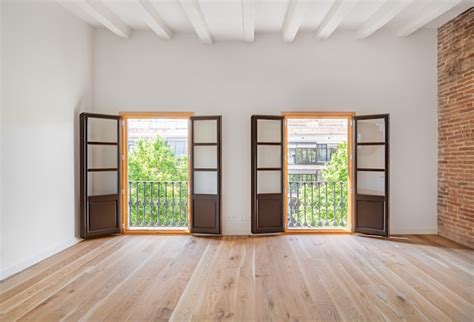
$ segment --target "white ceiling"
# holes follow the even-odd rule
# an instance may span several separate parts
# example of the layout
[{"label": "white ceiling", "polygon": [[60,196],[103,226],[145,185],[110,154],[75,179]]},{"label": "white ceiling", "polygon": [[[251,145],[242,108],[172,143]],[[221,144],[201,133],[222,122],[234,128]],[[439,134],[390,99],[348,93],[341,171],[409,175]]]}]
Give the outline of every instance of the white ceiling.
[{"label": "white ceiling", "polygon": [[320,38],[326,38],[339,29],[353,30],[358,38],[367,38],[378,30],[385,29],[402,36],[407,36],[421,28],[435,28],[474,5],[474,0],[57,0],[74,14],[97,28],[108,28],[119,36],[127,37],[135,30],[154,30],[161,38],[171,38],[176,33],[194,32],[206,43],[227,40],[241,40],[254,41],[254,33],[269,32],[281,33],[284,40],[292,42],[299,32],[313,32]]}]

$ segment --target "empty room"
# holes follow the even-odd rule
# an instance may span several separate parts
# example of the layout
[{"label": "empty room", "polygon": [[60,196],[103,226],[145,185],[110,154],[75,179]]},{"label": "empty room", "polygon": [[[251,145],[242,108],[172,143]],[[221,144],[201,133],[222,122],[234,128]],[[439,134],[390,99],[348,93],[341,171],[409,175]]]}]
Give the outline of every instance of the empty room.
[{"label": "empty room", "polygon": [[0,132],[0,321],[474,321],[474,0],[0,0],[1,51]]}]

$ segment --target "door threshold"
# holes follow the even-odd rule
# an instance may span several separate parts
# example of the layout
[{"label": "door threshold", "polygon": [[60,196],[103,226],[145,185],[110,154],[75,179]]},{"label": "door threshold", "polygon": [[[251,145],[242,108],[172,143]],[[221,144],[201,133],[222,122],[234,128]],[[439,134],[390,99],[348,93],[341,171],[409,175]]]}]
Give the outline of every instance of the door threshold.
[{"label": "door threshold", "polygon": [[158,235],[165,234],[176,234],[189,235],[190,233],[189,229],[187,228],[181,228],[183,229],[175,228],[161,228],[157,229],[152,227],[148,228],[144,227],[143,228],[133,229],[124,230],[123,234],[154,234]]},{"label": "door threshold", "polygon": [[284,232],[287,234],[332,234],[330,233],[339,234],[352,234],[352,230],[348,228],[298,228],[294,229],[288,229]]}]

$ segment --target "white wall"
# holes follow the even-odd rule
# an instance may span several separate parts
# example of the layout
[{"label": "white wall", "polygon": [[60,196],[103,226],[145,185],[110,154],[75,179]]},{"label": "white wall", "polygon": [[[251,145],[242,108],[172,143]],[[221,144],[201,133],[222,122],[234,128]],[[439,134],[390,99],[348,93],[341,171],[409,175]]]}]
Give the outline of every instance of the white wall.
[{"label": "white wall", "polygon": [[90,105],[91,67],[91,30],[86,24],[70,15],[66,10],[54,2],[29,3],[2,2],[2,42],[3,118],[1,122],[3,164],[1,170],[3,226],[1,233],[4,248],[3,263],[0,273],[0,279],[12,274],[76,242],[76,219],[77,213],[75,191],[77,184],[77,113]]},{"label": "white wall", "polygon": [[[3,160],[2,155],[2,136],[3,128],[2,124],[3,108],[3,86],[2,77],[0,77],[0,235],[0,273],[4,265],[3,264],[4,249],[3,246],[3,232],[2,234],[3,227],[2,194],[2,161]],[[3,20],[3,7],[0,2],[0,49],[3,47],[3,32],[2,34],[3,26],[2,22]],[[0,74],[2,74],[3,70],[3,61],[2,57],[4,51],[0,50]]]},{"label": "white wall", "polygon": [[93,49],[94,69],[94,110],[108,113],[116,113],[120,111],[192,111],[198,114],[219,114],[223,116],[223,233],[228,234],[250,234],[250,115],[255,114],[278,114],[282,111],[354,111],[359,114],[391,113],[391,233],[437,233],[436,207],[437,157],[436,30],[424,30],[406,38],[398,38],[389,33],[380,32],[366,40],[356,40],[353,33],[338,32],[325,41],[318,41],[310,34],[300,35],[294,44],[281,43],[281,35],[257,35],[255,43],[225,42],[209,46],[201,45],[195,35],[179,35],[169,42],[163,41],[150,32],[135,32],[130,40],[124,40],[103,29],[94,33]]}]

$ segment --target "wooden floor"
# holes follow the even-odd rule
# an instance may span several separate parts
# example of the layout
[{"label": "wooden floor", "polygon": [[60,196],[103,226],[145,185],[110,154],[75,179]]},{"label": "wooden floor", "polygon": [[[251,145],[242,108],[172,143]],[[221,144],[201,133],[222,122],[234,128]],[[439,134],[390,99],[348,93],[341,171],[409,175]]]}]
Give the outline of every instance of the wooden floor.
[{"label": "wooden floor", "polygon": [[396,320],[419,321],[472,321],[474,317],[474,252],[438,236],[412,236],[387,240],[350,235],[292,235],[273,237],[216,239],[185,236],[133,236],[129,235],[83,242],[32,267],[0,284],[0,320],[68,321],[87,320],[95,321],[144,320],[230,320],[239,321],[262,320],[286,321],[319,320],[323,321],[342,320],[392,321]]}]

